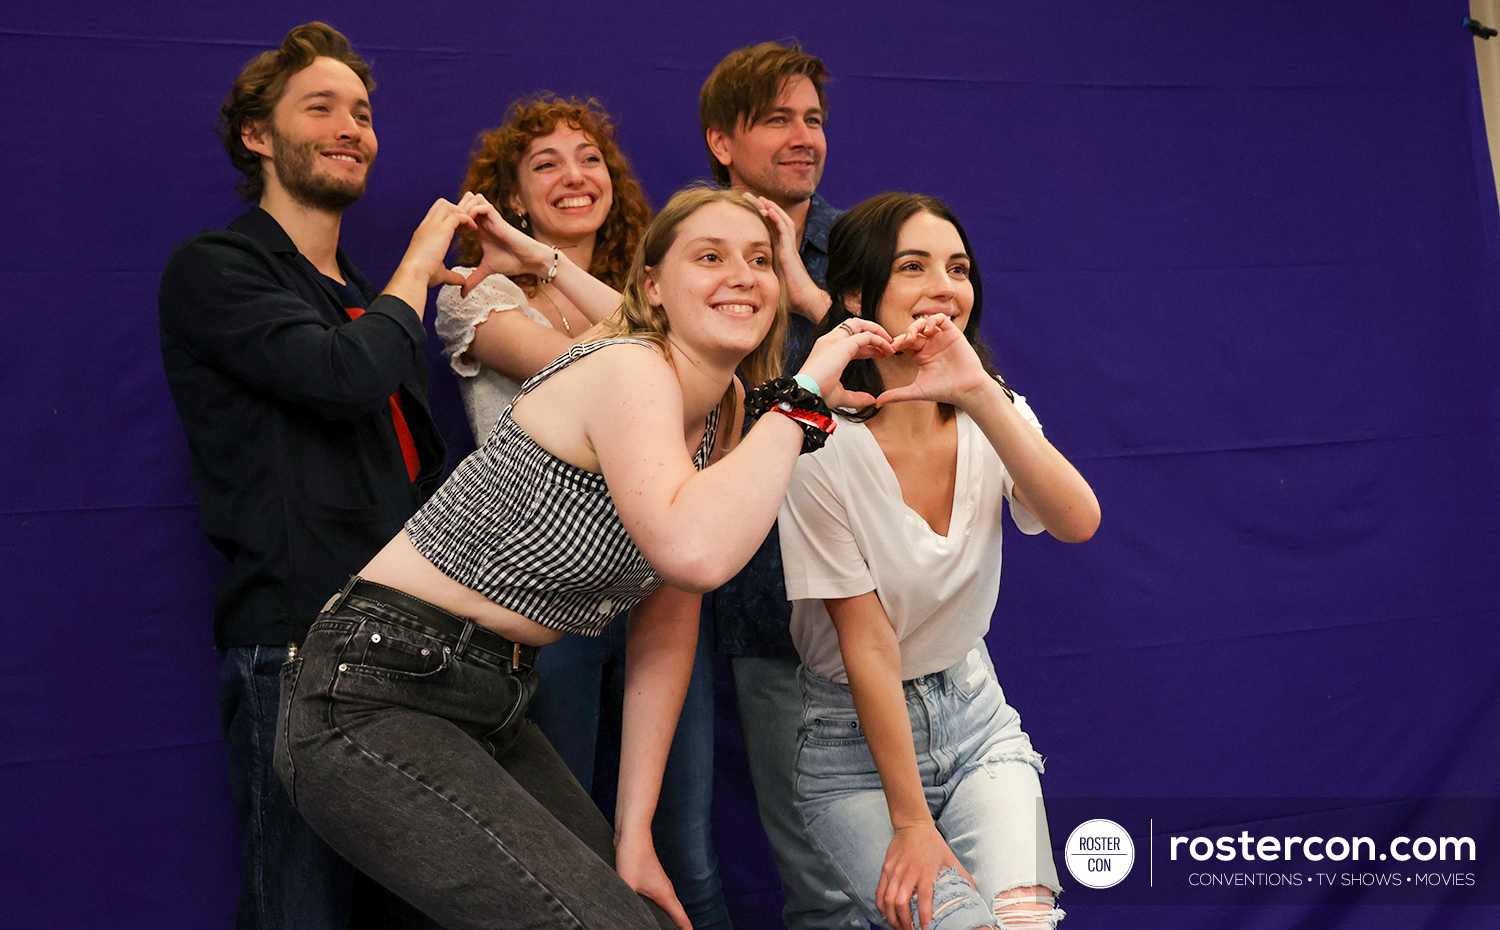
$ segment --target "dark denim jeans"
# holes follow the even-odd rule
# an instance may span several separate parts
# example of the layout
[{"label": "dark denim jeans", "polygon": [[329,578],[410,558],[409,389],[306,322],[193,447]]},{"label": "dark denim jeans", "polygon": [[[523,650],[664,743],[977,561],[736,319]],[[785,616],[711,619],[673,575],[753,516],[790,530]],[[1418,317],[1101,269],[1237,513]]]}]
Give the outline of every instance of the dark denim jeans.
[{"label": "dark denim jeans", "polygon": [[[691,679],[664,772],[659,803],[653,823],[653,839],[662,864],[695,930],[730,930],[732,925],[724,896],[712,832],[714,710],[711,623],[702,622]],[[623,615],[610,623],[598,638],[567,636],[542,650],[536,665],[543,679],[528,712],[586,790],[592,791],[599,729],[607,725],[618,738],[623,698],[626,627]]]},{"label": "dark denim jeans", "polygon": [[670,928],[666,914],[634,893],[613,869],[613,830],[524,711],[538,683],[535,671],[512,674],[506,658],[473,646],[468,635],[438,634],[410,613],[352,594],[313,625],[300,652],[285,665],[275,766],[298,808],[318,832],[350,862],[451,930],[487,928]]},{"label": "dark denim jeans", "polygon": [[245,930],[343,930],[349,923],[355,869],[334,852],[306,823],[271,770],[280,688],[280,671],[287,654],[286,646],[248,646],[226,649],[220,654],[220,713],[228,754],[231,786],[244,840],[241,892],[236,927]]}]

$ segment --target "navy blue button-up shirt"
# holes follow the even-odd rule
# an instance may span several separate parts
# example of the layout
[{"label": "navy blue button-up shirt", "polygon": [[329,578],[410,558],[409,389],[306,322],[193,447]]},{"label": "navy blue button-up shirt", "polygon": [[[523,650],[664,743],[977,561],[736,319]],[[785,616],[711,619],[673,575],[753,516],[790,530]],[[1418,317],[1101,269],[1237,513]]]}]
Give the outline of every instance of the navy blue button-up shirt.
[{"label": "navy blue button-up shirt", "polygon": [[[791,606],[786,596],[778,532],[775,526],[750,561],[734,578],[704,599],[713,615],[717,650],[732,655],[777,658],[797,658],[789,630]],[[826,287],[828,233],[843,211],[834,208],[816,192],[809,201],[809,208],[799,255],[811,278],[819,287]],[[796,372],[810,350],[814,324],[799,314],[792,314],[782,370]]]}]

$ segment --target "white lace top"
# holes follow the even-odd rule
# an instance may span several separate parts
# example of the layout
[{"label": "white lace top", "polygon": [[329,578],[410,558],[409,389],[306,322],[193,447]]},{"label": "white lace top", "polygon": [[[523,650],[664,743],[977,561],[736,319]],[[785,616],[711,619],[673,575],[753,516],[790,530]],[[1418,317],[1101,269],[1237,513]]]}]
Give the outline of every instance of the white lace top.
[{"label": "white lace top", "polygon": [[[482,445],[492,431],[500,416],[519,391],[520,384],[470,358],[467,351],[474,338],[476,328],[495,312],[520,310],[527,318],[553,329],[546,317],[530,306],[521,288],[503,275],[492,274],[475,287],[467,297],[460,297],[460,288],[452,285],[441,287],[436,304],[435,330],[444,343],[444,353],[453,369],[460,377],[460,388],[476,445]],[[465,275],[473,271],[472,267],[458,266],[454,270]]]}]

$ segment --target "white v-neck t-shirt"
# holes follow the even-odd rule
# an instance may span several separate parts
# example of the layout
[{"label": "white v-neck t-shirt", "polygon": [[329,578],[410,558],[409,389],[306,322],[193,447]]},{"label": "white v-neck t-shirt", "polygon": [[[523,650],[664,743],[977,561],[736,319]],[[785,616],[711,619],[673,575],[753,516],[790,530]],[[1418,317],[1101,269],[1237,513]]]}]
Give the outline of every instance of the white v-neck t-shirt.
[{"label": "white v-neck t-shirt", "polygon": [[[778,519],[787,594],[793,603],[791,634],[804,666],[821,678],[847,683],[837,635],[823,601],[876,591],[895,630],[901,654],[903,681],[951,668],[982,641],[997,601],[1001,570],[1001,499],[1011,499],[1013,483],[993,446],[970,418],[957,412],[958,449],[953,509],[947,537],[936,534],[924,519],[905,504],[897,477],[867,425],[841,418],[823,450],[800,457]],[[1043,526],[1033,515],[1011,500],[1012,521],[1026,534],[1042,533]],[[1016,395],[1014,405],[1040,433],[1041,426],[1023,397]]]}]

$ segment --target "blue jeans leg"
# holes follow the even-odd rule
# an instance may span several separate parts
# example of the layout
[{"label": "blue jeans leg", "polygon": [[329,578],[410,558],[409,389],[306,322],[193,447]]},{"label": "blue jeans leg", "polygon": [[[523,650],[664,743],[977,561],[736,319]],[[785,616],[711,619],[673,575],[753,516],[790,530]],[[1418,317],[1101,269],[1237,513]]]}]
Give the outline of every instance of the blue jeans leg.
[{"label": "blue jeans leg", "polygon": [[[974,886],[950,876],[934,910],[934,926],[949,930],[994,926],[996,894],[1033,885],[1059,892],[1038,777],[1043,763],[1020,724],[1019,715],[1006,702],[985,655],[976,649],[949,669],[905,683],[904,687],[918,770],[934,822],[955,855],[974,877]],[[839,868],[843,885],[876,921],[875,892],[892,832],[885,795],[847,685],[832,682],[803,671],[804,721],[796,765],[799,808],[815,843]]]},{"label": "blue jeans leg", "polygon": [[279,672],[288,652],[285,646],[247,646],[223,650],[220,666],[220,714],[228,753],[231,785],[245,843],[240,901],[236,925],[239,930],[344,930],[348,923],[356,871],[317,836],[296,809],[272,769],[272,762],[280,688]]},{"label": "blue jeans leg", "polygon": [[782,918],[788,930],[868,930],[858,908],[843,890],[836,871],[818,852],[809,839],[796,806],[795,765],[803,699],[797,679],[798,660],[734,657],[730,663],[759,814],[773,853],[786,900]]},{"label": "blue jeans leg", "polygon": [[[691,682],[666,765],[652,832],[659,858],[696,930],[728,930],[731,926],[712,836],[713,756],[713,697],[711,627],[701,623]],[[612,794],[608,785],[593,793],[599,727],[610,728],[605,744],[617,746],[622,706],[626,639],[623,615],[609,624],[598,638],[568,636],[541,649],[537,666],[542,682],[527,714],[542,729],[584,788],[599,797]],[[614,770],[615,766],[599,765],[600,771]]]},{"label": "blue jeans leg", "polygon": [[732,925],[724,895],[712,833],[714,702],[711,626],[701,621],[691,680],[667,762],[657,814],[653,822],[653,834],[657,851],[695,930],[730,930]]},{"label": "blue jeans leg", "polygon": [[605,677],[611,667],[624,661],[624,624],[617,621],[609,623],[598,638],[568,635],[540,650],[536,665],[541,684],[526,714],[543,732],[586,792],[592,793]]}]

